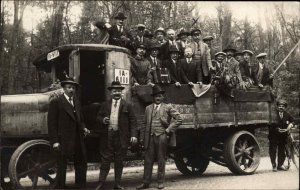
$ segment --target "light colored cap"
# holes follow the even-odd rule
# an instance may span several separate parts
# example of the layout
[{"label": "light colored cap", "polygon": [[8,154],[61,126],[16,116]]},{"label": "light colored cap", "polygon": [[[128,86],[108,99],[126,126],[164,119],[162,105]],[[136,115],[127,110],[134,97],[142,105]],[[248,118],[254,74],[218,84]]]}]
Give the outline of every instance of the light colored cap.
[{"label": "light colored cap", "polygon": [[267,53],[261,53],[257,55],[256,58],[262,58],[267,56]]},{"label": "light colored cap", "polygon": [[135,27],[140,28],[145,28],[147,27],[143,24],[139,24]]},{"label": "light colored cap", "polygon": [[226,53],[221,51],[216,53],[215,52],[215,56],[222,55],[226,56]]},{"label": "light colored cap", "polygon": [[250,50],[243,50],[242,52],[243,54],[248,53],[252,56],[254,53]]}]

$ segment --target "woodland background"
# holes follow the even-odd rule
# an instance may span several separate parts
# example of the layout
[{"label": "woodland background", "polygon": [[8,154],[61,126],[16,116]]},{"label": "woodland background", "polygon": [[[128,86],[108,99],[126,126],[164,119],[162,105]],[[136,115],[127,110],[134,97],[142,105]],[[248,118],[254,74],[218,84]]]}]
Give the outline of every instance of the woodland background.
[{"label": "woodland background", "polygon": [[[264,52],[268,53],[269,64],[274,67],[278,65],[300,39],[300,14],[292,15],[286,11],[283,3],[277,2],[272,3],[271,8],[275,10],[274,15],[266,16],[267,28],[263,28],[260,22],[256,23],[250,22],[247,17],[237,19],[232,17],[232,10],[227,2],[220,2],[215,8],[215,17],[206,16],[201,14],[201,9],[197,9],[197,1],[82,1],[39,1],[17,0],[13,1],[1,1],[0,40],[0,91],[2,95],[9,94],[34,93],[39,91],[38,85],[41,75],[31,63],[39,55],[48,51],[56,46],[73,43],[97,43],[98,28],[93,27],[92,23],[103,18],[109,18],[112,22],[114,16],[119,12],[124,12],[128,18],[125,23],[129,27],[143,22],[152,32],[159,27],[172,28],[178,31],[182,27],[189,29],[193,27],[199,27],[203,32],[203,36],[210,35],[214,36],[213,49],[220,50],[233,43],[239,50],[249,49],[257,53]],[[276,74],[274,80],[276,96],[288,99],[290,112],[295,116],[300,117],[299,109],[300,73],[300,48],[298,47]],[[23,29],[24,10],[31,7],[38,7],[46,12],[47,16],[34,28],[30,32]],[[75,23],[70,17],[70,9],[75,6],[81,7],[81,14]],[[198,18],[198,22],[193,25],[193,21]],[[300,2],[298,8],[300,13]],[[14,8],[9,8],[9,4]]]}]

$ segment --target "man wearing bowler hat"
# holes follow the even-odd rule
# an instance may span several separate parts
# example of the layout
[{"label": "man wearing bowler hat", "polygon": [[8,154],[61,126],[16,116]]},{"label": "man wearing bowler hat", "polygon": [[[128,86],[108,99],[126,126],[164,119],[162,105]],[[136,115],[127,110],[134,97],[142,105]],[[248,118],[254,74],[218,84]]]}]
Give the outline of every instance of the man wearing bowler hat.
[{"label": "man wearing bowler hat", "polygon": [[111,99],[107,101],[102,104],[97,115],[97,120],[101,129],[100,146],[101,162],[99,179],[99,183],[96,189],[97,190],[102,188],[110,169],[110,163],[114,160],[115,182],[114,189],[124,189],[120,184],[123,170],[123,161],[126,155],[128,147],[130,142],[134,144],[137,142],[137,121],[131,105],[121,98],[122,96],[122,90],[125,88],[117,81],[113,81],[108,89],[110,91]]},{"label": "man wearing bowler hat", "polygon": [[165,171],[165,165],[167,149],[168,144],[171,146],[176,146],[176,142],[175,129],[182,123],[182,119],[179,112],[173,108],[170,104],[163,103],[165,90],[164,92],[159,86],[155,85],[152,90],[153,102],[152,104],[146,107],[145,113],[145,117],[144,121],[146,125],[144,141],[144,146],[146,151],[145,154],[144,171],[143,182],[137,189],[148,189],[151,182],[153,164],[157,159],[158,167],[157,176],[158,186],[159,190],[164,188]]},{"label": "man wearing bowler hat", "polygon": [[76,187],[84,188],[86,183],[86,172],[87,168],[86,151],[84,141],[84,136],[89,133],[89,131],[84,124],[81,110],[81,106],[75,95],[76,88],[79,84],[72,79],[69,78],[61,82],[61,86],[63,87],[63,93],[59,95],[55,98],[50,101],[48,113],[48,127],[49,139],[52,147],[58,154],[58,163],[57,180],[57,184],[56,188],[61,189],[65,189],[66,173],[67,161],[74,158],[75,178]]},{"label": "man wearing bowler hat", "polygon": [[161,71],[162,63],[160,59],[158,57],[158,53],[161,47],[157,42],[153,41],[150,45],[149,48],[150,54],[147,58],[151,65],[151,69],[152,81],[155,85],[156,84],[163,82],[161,80]]},{"label": "man wearing bowler hat", "polygon": [[108,23],[101,22],[99,21],[95,23],[95,26],[99,28],[100,29],[107,29],[110,36],[109,39],[109,44],[112,45],[120,46],[125,47],[129,47],[130,45],[129,32],[124,26],[124,20],[128,18],[124,15],[124,14],[120,12],[113,18],[116,20],[116,24],[112,25],[112,26]]},{"label": "man wearing bowler hat", "polygon": [[175,86],[180,87],[181,85],[180,68],[181,70],[178,59],[179,55],[179,50],[175,47],[177,46],[171,46],[169,50],[169,59],[163,61],[163,68],[167,68],[170,78],[170,82],[171,84],[175,84]]},{"label": "man wearing bowler hat", "polygon": [[[277,112],[276,119],[277,117],[277,122],[275,125],[269,126],[269,153],[271,161],[273,171],[275,172],[278,170],[287,170],[287,168],[283,166],[286,156],[285,151],[285,147],[287,143],[288,134],[289,130],[293,127],[294,118],[287,112],[286,113],[287,104],[286,100],[280,98],[277,102]],[[276,163],[276,157],[278,157],[277,164]],[[277,152],[277,156],[276,156],[276,152]]]}]

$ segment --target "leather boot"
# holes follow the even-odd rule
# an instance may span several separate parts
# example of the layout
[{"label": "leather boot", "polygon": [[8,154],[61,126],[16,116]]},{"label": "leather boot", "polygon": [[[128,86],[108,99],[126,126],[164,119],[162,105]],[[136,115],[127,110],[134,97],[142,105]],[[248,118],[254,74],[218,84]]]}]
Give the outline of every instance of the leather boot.
[{"label": "leather boot", "polygon": [[121,181],[122,174],[123,170],[123,167],[116,167],[114,168],[115,174],[115,182],[114,189],[123,189],[125,188],[120,185]]},{"label": "leather boot", "polygon": [[102,188],[105,181],[109,172],[109,170],[106,170],[100,169],[99,180],[99,182],[95,190],[100,190]]}]

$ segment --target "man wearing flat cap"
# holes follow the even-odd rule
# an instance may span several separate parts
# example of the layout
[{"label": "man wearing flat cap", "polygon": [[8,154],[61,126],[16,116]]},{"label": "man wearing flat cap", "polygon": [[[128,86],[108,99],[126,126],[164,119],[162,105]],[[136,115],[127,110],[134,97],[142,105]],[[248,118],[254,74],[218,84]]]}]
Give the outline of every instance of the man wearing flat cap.
[{"label": "man wearing flat cap", "polygon": [[109,44],[123,47],[129,47],[130,45],[130,36],[129,32],[124,26],[124,20],[128,18],[124,15],[124,14],[120,12],[113,18],[116,20],[116,24],[112,25],[112,27],[109,23],[99,22],[99,21],[95,23],[95,26],[99,28],[100,29],[106,29],[108,32],[110,36],[109,37]]},{"label": "man wearing flat cap", "polygon": [[159,28],[155,30],[154,35],[154,37],[160,45],[164,45],[162,44],[166,43],[165,36],[166,36],[166,32],[165,32],[164,28],[160,27]]},{"label": "man wearing flat cap", "polygon": [[225,62],[226,54],[225,52],[220,52],[222,51],[215,53],[215,58],[216,59],[212,60],[212,64],[213,68],[211,71],[211,74],[214,79],[215,77],[214,83],[218,83],[221,81],[219,80],[223,71]]},{"label": "man wearing flat cap", "polygon": [[210,82],[210,70],[212,69],[212,65],[210,51],[208,45],[204,43],[201,39],[201,30],[197,28],[191,30],[192,42],[188,45],[192,48],[193,52],[193,58],[196,60],[197,64],[197,72],[201,72],[203,73],[198,75],[199,77],[201,76],[203,78],[198,78],[197,83],[199,83],[202,87],[202,83],[207,84],[211,83]]},{"label": "man wearing flat cap", "polygon": [[240,88],[245,89],[245,85],[243,80],[242,79],[240,70],[239,66],[239,62],[234,58],[234,55],[237,51],[233,47],[229,46],[227,48],[222,51],[225,52],[227,56],[227,60],[225,63],[224,68],[224,72],[223,77],[224,75],[224,81],[227,86],[231,89],[236,88]]},{"label": "man wearing flat cap", "polygon": [[61,86],[63,87],[63,93],[59,95],[55,98],[50,101],[48,113],[48,127],[49,139],[52,147],[57,153],[58,157],[57,185],[55,188],[61,189],[65,188],[66,175],[66,171],[68,160],[73,159],[74,163],[75,173],[75,183],[78,188],[84,188],[86,184],[86,172],[87,168],[86,151],[84,141],[84,136],[90,132],[85,126],[83,122],[83,116],[81,110],[81,106],[75,95],[76,88],[79,84],[72,79],[73,78],[69,78],[61,82]]},{"label": "man wearing flat cap", "polygon": [[146,46],[146,50],[150,44],[150,40],[143,35],[145,35],[145,31],[146,27],[144,24],[139,24],[135,27],[137,31],[137,33],[136,38],[133,39],[131,43],[132,48],[133,46],[132,54],[135,55],[136,55],[136,50],[138,45],[140,44],[144,44]]},{"label": "man wearing flat cap", "polygon": [[237,51],[236,53],[235,51],[234,57],[240,64],[243,60],[243,53],[241,51]]},{"label": "man wearing flat cap", "polygon": [[252,68],[253,66],[251,62],[251,57],[252,57],[254,53],[250,50],[244,50],[242,51],[243,55],[243,61],[240,62],[240,69],[243,81],[244,81],[247,88],[251,87],[254,83],[252,72],[253,69]]},{"label": "man wearing flat cap", "polygon": [[153,85],[154,85],[152,79],[153,81],[151,74],[151,64],[149,60],[145,58],[146,48],[145,44],[141,43],[139,44],[138,45],[136,51],[136,56],[132,58],[130,58],[131,63],[132,79],[133,86],[144,85],[148,85],[146,84]]},{"label": "man wearing flat cap", "polygon": [[[273,171],[275,172],[278,170],[282,170],[284,171],[289,169],[283,166],[286,156],[285,151],[285,147],[287,143],[288,134],[289,130],[293,127],[294,123],[294,118],[287,112],[286,111],[287,105],[287,101],[283,99],[279,99],[277,102],[277,123],[274,125],[269,126],[269,153],[271,161]],[[276,165],[276,156],[278,160]],[[276,154],[277,151],[277,156]]]},{"label": "man wearing flat cap", "polygon": [[175,109],[169,104],[163,103],[165,91],[160,88],[159,86],[155,85],[152,90],[153,102],[152,104],[146,107],[144,121],[146,125],[145,132],[144,142],[145,152],[144,173],[143,178],[143,183],[136,189],[145,189],[149,188],[151,181],[153,165],[156,160],[158,165],[157,176],[158,186],[159,190],[164,188],[165,172],[165,165],[167,153],[167,148],[168,144],[171,146],[176,146],[176,137],[175,132],[176,128],[180,126],[182,122],[182,119],[179,112]]},{"label": "man wearing flat cap", "polygon": [[267,85],[268,86],[272,87],[273,85],[273,79],[272,68],[268,66],[267,67],[266,61],[267,53],[261,53],[256,56],[257,60],[257,63],[254,65],[253,70],[253,77],[255,84],[262,88]]},{"label": "man wearing flat cap", "polygon": [[110,163],[114,161],[115,181],[114,189],[124,189],[120,184],[123,170],[123,161],[126,155],[129,144],[129,142],[135,144],[137,141],[137,122],[136,117],[133,110],[133,107],[122,98],[122,91],[124,88],[119,81],[113,81],[108,89],[110,91],[111,99],[107,101],[102,104],[97,115],[97,120],[101,129],[100,145],[101,163],[100,169],[99,182],[96,190],[98,190],[102,188],[110,169]]},{"label": "man wearing flat cap", "polygon": [[212,57],[213,59],[213,57],[215,53],[215,51],[212,47],[212,42],[214,38],[212,37],[214,36],[206,36],[202,39],[205,44],[207,44],[210,50],[211,59]]}]

